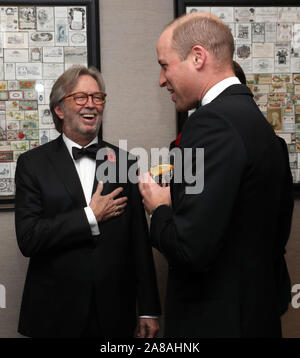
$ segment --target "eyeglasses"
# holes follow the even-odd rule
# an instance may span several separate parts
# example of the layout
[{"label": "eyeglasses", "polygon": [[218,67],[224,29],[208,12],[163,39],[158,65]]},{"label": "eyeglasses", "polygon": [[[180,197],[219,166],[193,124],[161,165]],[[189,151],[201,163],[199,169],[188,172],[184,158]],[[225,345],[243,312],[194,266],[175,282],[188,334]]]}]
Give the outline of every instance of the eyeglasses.
[{"label": "eyeglasses", "polygon": [[68,98],[72,97],[76,104],[82,106],[86,104],[87,103],[90,96],[92,97],[92,100],[95,105],[101,105],[105,103],[107,94],[105,93],[100,92],[91,94],[88,94],[84,92],[77,92],[63,97],[61,101]]}]

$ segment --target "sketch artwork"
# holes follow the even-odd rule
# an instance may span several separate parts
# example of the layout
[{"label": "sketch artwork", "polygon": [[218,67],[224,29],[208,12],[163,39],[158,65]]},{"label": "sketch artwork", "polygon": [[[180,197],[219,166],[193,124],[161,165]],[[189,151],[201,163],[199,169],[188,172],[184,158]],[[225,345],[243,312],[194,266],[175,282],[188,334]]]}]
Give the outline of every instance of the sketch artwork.
[{"label": "sketch artwork", "polygon": [[87,53],[87,45],[86,6],[55,6],[41,5],[37,6],[27,5],[25,1],[23,6],[6,6],[0,5],[0,198],[14,195],[14,176],[17,158],[24,152],[55,139],[59,134],[55,128],[49,106],[49,96],[54,82],[65,70],[74,65],[79,64],[87,66],[88,62]]},{"label": "sketch artwork", "polygon": [[300,184],[300,7],[257,6],[241,7],[229,6],[225,8],[215,6],[202,8],[187,6],[186,13],[202,11],[216,15],[228,25],[234,37],[235,47],[234,60],[238,62],[245,72],[248,86],[252,92],[257,105],[277,134],[285,140],[288,146],[290,155],[290,165],[294,182]]}]

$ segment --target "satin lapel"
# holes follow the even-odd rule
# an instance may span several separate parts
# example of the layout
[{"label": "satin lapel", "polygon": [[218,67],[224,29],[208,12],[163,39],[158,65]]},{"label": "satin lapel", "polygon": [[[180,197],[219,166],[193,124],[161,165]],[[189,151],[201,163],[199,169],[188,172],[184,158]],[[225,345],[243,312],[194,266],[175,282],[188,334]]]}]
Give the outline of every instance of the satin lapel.
[{"label": "satin lapel", "polygon": [[49,158],[57,174],[61,180],[64,184],[67,190],[77,204],[81,206],[87,206],[84,194],[78,174],[72,159],[64,142],[61,135],[53,143],[53,151],[48,153]]},{"label": "satin lapel", "polygon": [[[96,167],[94,183],[93,189],[93,193],[95,192],[98,184],[98,179],[103,181],[104,183],[103,188],[102,195],[105,195],[111,192],[118,186],[115,182],[118,182],[118,155],[117,151],[113,150],[104,143],[103,141],[99,140],[98,151],[102,149],[106,150],[105,151],[105,155],[100,157],[102,157],[102,159],[101,160],[97,159],[96,162]],[[97,170],[100,165],[104,163],[108,160],[108,156],[106,155],[111,151],[115,154],[116,160],[115,162],[109,162],[109,165],[115,165],[116,167],[116,180],[112,180],[111,182],[107,181],[106,182],[104,178],[97,178]]]},{"label": "satin lapel", "polygon": [[[96,158],[96,166],[94,182],[93,187],[92,193],[93,195],[95,191],[96,191],[98,183],[97,174],[97,170],[98,166],[104,162],[105,160],[105,156],[104,159],[101,160],[97,160]],[[105,147],[102,141],[99,139],[98,151],[103,148],[105,148]],[[100,181],[100,178],[99,179]]]}]

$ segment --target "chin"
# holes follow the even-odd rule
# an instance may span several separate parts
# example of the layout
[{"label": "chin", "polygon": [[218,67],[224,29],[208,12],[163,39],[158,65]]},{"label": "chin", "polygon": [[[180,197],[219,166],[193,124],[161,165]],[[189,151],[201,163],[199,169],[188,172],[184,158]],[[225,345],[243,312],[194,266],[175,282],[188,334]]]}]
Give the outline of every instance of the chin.
[{"label": "chin", "polygon": [[98,134],[99,130],[100,129],[88,129],[90,130],[85,130],[85,133],[83,134],[90,136],[96,136]]},{"label": "chin", "polygon": [[190,110],[195,108],[196,106],[196,104],[191,105],[183,104],[176,103],[176,111],[181,112],[186,112]]},{"label": "chin", "polygon": [[87,125],[81,128],[82,133],[89,134],[95,134],[99,131],[100,127],[100,125],[96,124],[98,125],[93,125],[87,126]]},{"label": "chin", "polygon": [[197,100],[190,98],[187,96],[182,97],[177,95],[177,97],[175,103],[176,111],[181,112],[186,112],[192,109],[196,108],[197,104]]}]

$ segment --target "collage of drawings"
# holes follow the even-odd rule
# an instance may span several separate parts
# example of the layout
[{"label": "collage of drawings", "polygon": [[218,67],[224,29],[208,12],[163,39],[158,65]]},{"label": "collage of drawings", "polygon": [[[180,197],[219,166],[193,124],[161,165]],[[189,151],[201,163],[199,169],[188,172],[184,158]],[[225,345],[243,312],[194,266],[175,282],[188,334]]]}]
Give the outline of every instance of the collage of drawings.
[{"label": "collage of drawings", "polygon": [[14,195],[14,175],[18,156],[22,153],[57,137],[59,133],[55,130],[49,106],[49,96],[54,82],[65,70],[75,64],[87,65],[87,40],[86,7],[48,6],[18,6],[12,7],[0,6],[0,196]]},{"label": "collage of drawings", "polygon": [[255,100],[262,112],[273,127],[277,134],[286,140],[289,150],[290,164],[294,182],[300,184],[300,7],[254,7],[195,7],[187,6],[186,13],[199,12],[208,12],[217,16],[228,25],[233,35],[235,43],[234,60],[240,64],[246,75],[247,83],[253,94]]}]

